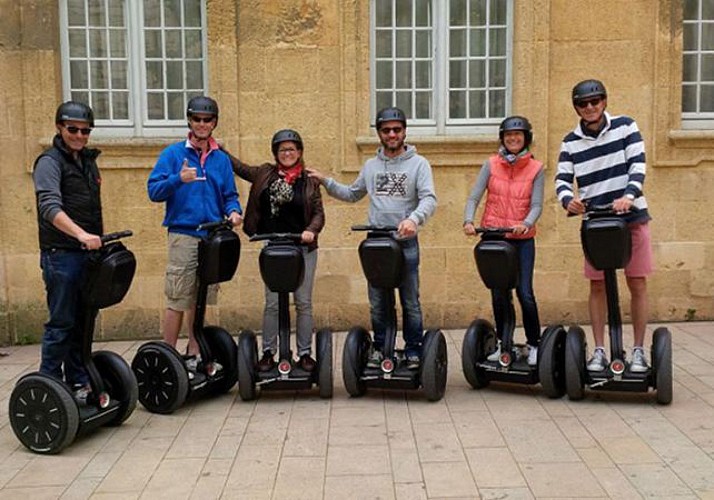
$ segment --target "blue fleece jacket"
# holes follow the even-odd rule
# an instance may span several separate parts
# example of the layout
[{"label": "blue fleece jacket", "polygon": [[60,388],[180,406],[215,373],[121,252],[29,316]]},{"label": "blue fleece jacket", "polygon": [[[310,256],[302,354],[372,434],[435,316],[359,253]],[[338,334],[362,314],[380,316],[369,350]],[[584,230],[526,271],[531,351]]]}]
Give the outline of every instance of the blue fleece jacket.
[{"label": "blue fleece jacket", "polygon": [[[169,231],[198,237],[205,236],[205,232],[197,231],[197,227],[203,223],[219,221],[233,212],[242,213],[234,178],[231,163],[228,156],[222,150],[210,150],[202,166],[198,152],[186,140],[171,145],[163,150],[148,179],[148,197],[155,202],[166,202],[166,210],[163,224]],[[188,160],[189,167],[197,168],[198,176],[206,179],[187,183],[181,182],[180,173],[184,159]]]}]

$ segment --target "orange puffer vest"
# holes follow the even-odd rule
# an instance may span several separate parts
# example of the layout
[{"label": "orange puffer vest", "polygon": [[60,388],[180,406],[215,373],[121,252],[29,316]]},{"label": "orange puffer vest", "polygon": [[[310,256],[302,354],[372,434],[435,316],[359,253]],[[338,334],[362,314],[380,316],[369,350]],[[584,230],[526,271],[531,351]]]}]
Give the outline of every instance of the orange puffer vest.
[{"label": "orange puffer vest", "polygon": [[[485,227],[511,227],[523,222],[530,210],[533,185],[536,176],[542,167],[542,163],[532,158],[531,153],[526,153],[511,166],[501,155],[494,155],[489,158],[490,170],[490,175],[487,188],[488,193],[481,224]],[[509,238],[525,239],[534,237],[536,233],[535,225],[525,235],[518,235],[508,234]]]}]

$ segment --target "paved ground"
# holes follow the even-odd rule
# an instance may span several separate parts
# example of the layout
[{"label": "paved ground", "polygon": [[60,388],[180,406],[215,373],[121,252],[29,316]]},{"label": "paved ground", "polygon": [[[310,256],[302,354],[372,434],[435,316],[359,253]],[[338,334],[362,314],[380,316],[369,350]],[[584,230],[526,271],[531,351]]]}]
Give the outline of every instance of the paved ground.
[{"label": "paved ground", "polygon": [[[150,414],[140,406],[121,428],[105,428],[75,443],[58,456],[41,456],[30,453],[18,443],[8,423],[8,398],[19,375],[37,368],[39,346],[0,348],[6,355],[0,359],[0,499],[69,499],[196,498],[297,499],[580,498],[714,498],[714,323],[683,323],[670,325],[674,341],[674,404],[659,407],[651,394],[613,395],[588,392],[585,401],[549,400],[536,388],[496,385],[480,391],[472,390],[462,377],[460,355],[463,331],[449,331],[449,382],[444,400],[430,404],[418,393],[371,391],[363,398],[349,398],[344,390],[338,361],[333,400],[320,400],[315,393],[264,393],[256,402],[242,403],[235,388],[225,396],[193,403],[168,416]],[[131,359],[140,342],[114,342],[101,345]],[[336,359],[340,360],[344,333],[336,334]]]}]

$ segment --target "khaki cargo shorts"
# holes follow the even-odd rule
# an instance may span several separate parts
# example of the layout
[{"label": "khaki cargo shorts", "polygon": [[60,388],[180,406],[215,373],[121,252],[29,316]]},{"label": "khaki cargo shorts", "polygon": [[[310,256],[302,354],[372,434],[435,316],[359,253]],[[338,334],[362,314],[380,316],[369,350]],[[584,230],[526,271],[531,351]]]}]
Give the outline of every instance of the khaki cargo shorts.
[{"label": "khaki cargo shorts", "polygon": [[[198,261],[198,248],[199,238],[187,235],[168,232],[168,260],[165,278],[165,291],[167,307],[177,311],[188,311],[194,307],[197,299],[198,285],[197,275]],[[208,286],[207,305],[215,305],[217,300],[218,284]]]}]

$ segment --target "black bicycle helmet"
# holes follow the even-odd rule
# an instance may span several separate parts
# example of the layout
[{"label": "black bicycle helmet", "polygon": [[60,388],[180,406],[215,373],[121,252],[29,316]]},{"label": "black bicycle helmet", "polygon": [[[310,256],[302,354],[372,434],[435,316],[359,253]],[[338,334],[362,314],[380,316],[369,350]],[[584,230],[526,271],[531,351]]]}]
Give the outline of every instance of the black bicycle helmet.
[{"label": "black bicycle helmet", "polygon": [[405,128],[407,127],[406,116],[404,112],[400,109],[396,107],[389,107],[380,110],[377,114],[375,122],[375,126],[378,131],[382,123],[390,121],[398,121],[402,123]]},{"label": "black bicycle helmet", "polygon": [[94,127],[94,117],[92,109],[87,105],[83,103],[72,101],[68,101],[61,104],[57,109],[54,123],[59,124],[69,120],[87,122],[90,127]]},{"label": "black bicycle helmet", "polygon": [[573,87],[572,92],[572,101],[574,105],[578,102],[588,98],[597,97],[607,98],[607,92],[604,85],[601,81],[593,79],[589,79],[580,82]]},{"label": "black bicycle helmet", "polygon": [[212,98],[204,96],[198,96],[190,99],[187,106],[186,115],[188,119],[195,113],[201,113],[215,116],[217,121],[219,113],[218,103]]},{"label": "black bicycle helmet", "polygon": [[300,135],[295,130],[289,129],[283,129],[276,132],[273,137],[271,143],[271,148],[274,156],[277,155],[278,148],[280,143],[288,141],[294,142],[299,150],[302,151],[303,149],[303,143]]},{"label": "black bicycle helmet", "polygon": [[525,147],[527,147],[531,144],[533,136],[532,133],[532,127],[527,118],[515,115],[505,118],[501,123],[499,127],[499,138],[502,144],[503,143],[504,135],[506,131],[521,131],[524,133],[525,143]]}]

